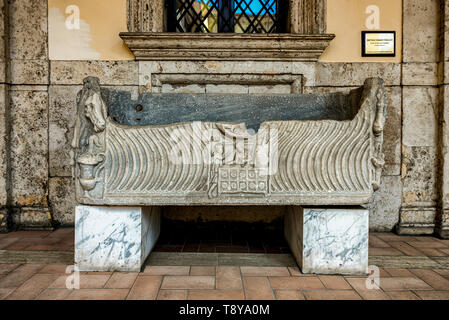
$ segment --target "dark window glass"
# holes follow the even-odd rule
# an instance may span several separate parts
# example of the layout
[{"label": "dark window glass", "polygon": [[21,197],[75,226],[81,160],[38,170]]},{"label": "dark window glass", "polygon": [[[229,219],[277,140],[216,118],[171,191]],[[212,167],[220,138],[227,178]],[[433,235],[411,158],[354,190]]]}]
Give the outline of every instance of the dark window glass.
[{"label": "dark window glass", "polygon": [[280,33],[285,32],[285,20],[288,0],[167,0],[168,14],[168,32],[200,32],[204,33],[215,32],[248,33]]}]

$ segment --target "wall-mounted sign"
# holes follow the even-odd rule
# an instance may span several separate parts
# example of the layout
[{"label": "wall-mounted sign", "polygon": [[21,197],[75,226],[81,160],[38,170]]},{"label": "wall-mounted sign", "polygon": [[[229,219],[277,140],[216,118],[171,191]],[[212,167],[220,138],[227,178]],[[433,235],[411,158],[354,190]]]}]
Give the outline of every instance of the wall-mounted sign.
[{"label": "wall-mounted sign", "polygon": [[396,57],[396,31],[362,31],[362,57]]}]

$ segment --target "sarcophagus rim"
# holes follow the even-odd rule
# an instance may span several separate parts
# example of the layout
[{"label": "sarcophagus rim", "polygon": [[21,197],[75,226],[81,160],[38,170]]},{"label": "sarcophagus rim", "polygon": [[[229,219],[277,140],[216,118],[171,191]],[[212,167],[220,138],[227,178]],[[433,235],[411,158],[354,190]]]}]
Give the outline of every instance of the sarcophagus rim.
[{"label": "sarcophagus rim", "polygon": [[[382,79],[372,78],[366,80],[364,86],[348,94],[334,93],[315,95],[278,95],[272,99],[247,95],[230,95],[221,102],[213,103],[213,95],[162,95],[146,94],[139,98],[139,102],[114,99],[114,91],[101,90],[98,78],[88,77],[77,97],[77,116],[72,144],[72,162],[77,201],[82,204],[99,205],[331,205],[359,205],[369,203],[375,190],[379,187],[384,158],[382,150],[384,125],[386,116],[386,94]],[[143,119],[128,115],[132,104],[149,111]],[[193,110],[188,100],[214,111],[190,116]],[[252,104],[251,117],[246,117],[245,109]],[[164,104],[171,99],[184,102],[171,103],[164,109]],[[265,105],[265,101],[277,101],[279,105]],[[324,110],[322,120],[315,110]],[[173,118],[164,118],[169,109]],[[313,105],[304,109],[305,100]],[[227,102],[235,107],[228,109]],[[243,104],[239,111],[239,100]],[[237,113],[236,121],[231,121]]]}]

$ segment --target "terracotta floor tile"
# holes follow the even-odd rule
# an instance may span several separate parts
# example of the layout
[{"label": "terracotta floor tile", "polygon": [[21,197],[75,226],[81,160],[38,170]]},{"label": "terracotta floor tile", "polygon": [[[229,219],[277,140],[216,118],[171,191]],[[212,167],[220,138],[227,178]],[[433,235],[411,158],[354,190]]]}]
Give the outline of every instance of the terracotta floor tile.
[{"label": "terracotta floor tile", "polygon": [[136,280],[133,286],[128,295],[127,300],[155,300],[162,282],[162,276],[155,276],[139,275]]},{"label": "terracotta floor tile", "polygon": [[391,297],[392,300],[420,300],[420,299],[417,295],[410,291],[393,291],[389,292],[385,292]]},{"label": "terracotta floor tile", "polygon": [[0,264],[0,274],[7,274],[11,272],[20,266],[20,264]]},{"label": "terracotta floor tile", "polygon": [[369,248],[369,255],[372,256],[399,256],[404,255],[402,252],[394,248]]},{"label": "terracotta floor tile", "polygon": [[7,235],[10,235],[11,237],[28,238],[44,238],[49,235],[52,234],[53,234],[57,231],[15,231],[17,232],[12,232]]},{"label": "terracotta floor tile", "polygon": [[421,299],[426,300],[449,300],[449,291],[415,291],[415,292]]},{"label": "terracotta floor tile", "polygon": [[411,269],[410,271],[414,274],[419,278],[437,290],[449,290],[449,281],[439,274],[431,270],[419,269]]},{"label": "terracotta floor tile", "polygon": [[63,300],[67,298],[73,290],[65,289],[46,289],[35,299],[38,300]]},{"label": "terracotta floor tile", "polygon": [[389,244],[379,238],[374,235],[370,234],[369,237],[369,247],[382,248],[389,248],[390,246]]},{"label": "terracotta floor tile", "polygon": [[[79,278],[80,280],[80,289],[99,289],[103,288],[111,276],[112,275],[94,275],[90,274],[88,275],[84,274],[80,274]],[[67,275],[59,276],[48,288],[67,288],[66,283],[68,276],[72,276],[68,274]]]},{"label": "terracotta floor tile", "polygon": [[244,295],[243,290],[188,290],[188,300],[244,300]]},{"label": "terracotta floor tile", "polygon": [[383,232],[377,233],[379,232],[373,232],[375,233],[370,233],[370,235],[373,235],[388,243],[391,241],[408,241],[409,239],[413,239],[413,237],[407,236],[402,236],[389,232]]},{"label": "terracotta floor tile", "polygon": [[189,275],[190,271],[190,266],[147,266],[144,271],[145,276],[146,275]]},{"label": "terracotta floor tile", "polygon": [[82,289],[78,290],[74,290],[68,295],[67,300],[124,300],[128,294],[129,290],[127,289]]},{"label": "terracotta floor tile", "polygon": [[131,273],[123,272],[117,272],[112,274],[112,275],[107,282],[104,287],[106,288],[123,289],[130,289],[133,285],[139,273],[135,272]]},{"label": "terracotta floor tile", "polygon": [[193,276],[215,276],[215,266],[192,266],[190,270],[190,275]]},{"label": "terracotta floor tile", "polygon": [[243,279],[245,294],[247,300],[274,300],[274,294],[267,277],[243,277]]},{"label": "terracotta floor tile", "polygon": [[186,300],[187,298],[187,290],[163,290],[161,289],[157,297],[157,300]]},{"label": "terracotta floor tile", "polygon": [[17,237],[8,237],[6,238],[0,239],[0,250],[5,250],[5,248],[15,243],[21,239]]},{"label": "terracotta floor tile", "polygon": [[0,300],[6,299],[11,293],[13,293],[16,288],[0,288]]},{"label": "terracotta floor tile", "polygon": [[0,288],[15,288],[19,287],[41,269],[45,266],[41,264],[25,264],[27,265],[22,265],[4,277],[0,279]]},{"label": "terracotta floor tile", "polygon": [[332,290],[351,290],[352,288],[346,281],[343,276],[319,276],[319,278],[326,288]]},{"label": "terracotta floor tile", "polygon": [[439,248],[444,249],[448,249],[448,246],[438,241],[408,241],[407,243],[412,246],[416,248],[435,248],[433,249]]},{"label": "terracotta floor tile", "polygon": [[290,274],[287,268],[285,267],[253,267],[247,266],[249,267],[241,267],[241,272],[243,276],[290,276]]},{"label": "terracotta floor tile", "polygon": [[428,248],[420,248],[419,250],[425,254],[426,256],[431,257],[444,257],[448,255],[440,249]]},{"label": "terracotta floor tile", "polygon": [[440,251],[447,255],[448,257],[449,255],[449,249],[439,249],[439,251]]},{"label": "terracotta floor tile", "polygon": [[58,275],[43,275],[37,274],[32,277],[24,283],[10,295],[6,298],[9,300],[31,300],[36,298],[43,291],[48,288],[51,283],[54,282]]},{"label": "terracotta floor tile", "polygon": [[406,269],[394,268],[385,268],[385,271],[393,277],[414,277],[414,276],[410,271]]},{"label": "terracotta floor tile", "polygon": [[275,289],[297,289],[301,290],[308,289],[325,289],[318,277],[314,276],[315,277],[269,277],[270,282],[274,290]]},{"label": "terracotta floor tile", "polygon": [[240,267],[234,266],[216,266],[216,289],[242,289],[242,281],[241,276]]},{"label": "terracotta floor tile", "polygon": [[305,300],[305,298],[301,291],[297,290],[275,290],[275,295],[277,300]]},{"label": "terracotta floor tile", "polygon": [[291,276],[298,277],[302,277],[313,276],[315,275],[309,274],[304,274],[300,271],[299,267],[288,267],[289,273],[290,271]]},{"label": "terracotta floor tile", "polygon": [[418,250],[414,247],[405,242],[399,241],[394,241],[390,242],[390,244],[392,247],[404,253],[405,255],[410,256],[424,256],[424,254],[420,251]]},{"label": "terracotta floor tile", "polygon": [[391,278],[387,278],[381,279],[380,286],[383,290],[387,291],[414,290],[421,290],[432,289],[428,284],[421,280],[417,278],[413,277],[393,277]]},{"label": "terracotta floor tile", "polygon": [[163,280],[161,288],[164,289],[215,289],[215,277],[211,276],[165,276]]},{"label": "terracotta floor tile", "polygon": [[[345,277],[347,281],[357,292],[364,300],[390,300],[390,297],[384,292],[379,288],[380,289],[369,289],[367,286],[367,278],[365,277]],[[380,283],[382,283],[384,279],[380,279]],[[387,278],[390,279],[394,279],[392,278]]]},{"label": "terracotta floor tile", "polygon": [[68,265],[60,264],[50,264],[46,265],[37,273],[42,274],[66,274],[67,269]]},{"label": "terracotta floor tile", "polygon": [[449,276],[449,269],[434,269],[432,270],[443,276]]},{"label": "terracotta floor tile", "polygon": [[307,300],[361,300],[361,297],[353,290],[314,290],[312,291],[305,291],[303,292]]}]

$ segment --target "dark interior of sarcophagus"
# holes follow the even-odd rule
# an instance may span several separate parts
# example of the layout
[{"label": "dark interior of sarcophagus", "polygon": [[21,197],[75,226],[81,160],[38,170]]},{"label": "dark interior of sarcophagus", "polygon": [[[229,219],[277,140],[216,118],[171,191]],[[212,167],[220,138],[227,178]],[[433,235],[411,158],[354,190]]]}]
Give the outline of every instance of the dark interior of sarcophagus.
[{"label": "dark interior of sarcophagus", "polygon": [[119,124],[140,126],[153,125],[165,125],[183,122],[199,121],[204,122],[226,122],[245,123],[247,128],[257,131],[262,123],[268,121],[311,120],[333,120],[340,121],[353,119],[359,110],[362,89],[355,89],[348,94],[338,93],[310,94],[260,94],[256,95],[244,94],[188,94],[182,93],[158,94],[150,93],[133,96],[129,91],[102,89],[102,95],[109,108],[109,116]]}]

